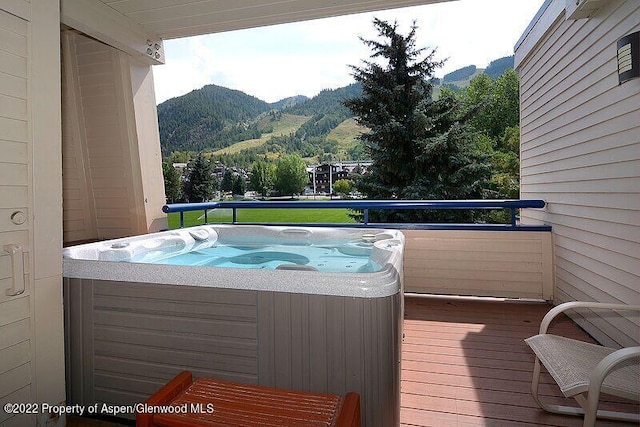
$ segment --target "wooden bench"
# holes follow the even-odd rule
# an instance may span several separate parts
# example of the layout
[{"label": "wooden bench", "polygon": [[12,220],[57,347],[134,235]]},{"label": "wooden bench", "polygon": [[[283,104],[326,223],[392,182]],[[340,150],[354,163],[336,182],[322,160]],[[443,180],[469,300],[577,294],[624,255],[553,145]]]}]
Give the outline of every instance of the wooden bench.
[{"label": "wooden bench", "polygon": [[[185,371],[178,375],[145,401],[147,413],[138,413],[136,417],[136,425],[140,427],[162,426],[167,427],[198,427],[222,425],[227,426],[316,426],[361,427],[359,394],[349,393],[343,397],[336,395],[284,390],[205,378],[193,380],[191,372]],[[172,413],[158,413],[166,407],[176,407]]]}]

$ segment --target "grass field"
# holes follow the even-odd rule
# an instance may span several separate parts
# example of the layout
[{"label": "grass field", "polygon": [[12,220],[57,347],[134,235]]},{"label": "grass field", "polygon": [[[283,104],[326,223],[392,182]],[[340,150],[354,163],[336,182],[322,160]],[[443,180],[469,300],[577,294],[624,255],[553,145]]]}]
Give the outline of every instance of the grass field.
[{"label": "grass field", "polygon": [[[237,209],[237,222],[263,223],[352,223],[356,222],[349,216],[349,209]],[[208,216],[209,223],[230,223],[232,219],[232,213],[231,209],[221,209],[217,210],[209,211]],[[185,226],[199,225],[204,223],[204,211],[192,211],[190,212],[185,212]],[[179,213],[168,214],[168,221],[169,229],[179,228]]]}]

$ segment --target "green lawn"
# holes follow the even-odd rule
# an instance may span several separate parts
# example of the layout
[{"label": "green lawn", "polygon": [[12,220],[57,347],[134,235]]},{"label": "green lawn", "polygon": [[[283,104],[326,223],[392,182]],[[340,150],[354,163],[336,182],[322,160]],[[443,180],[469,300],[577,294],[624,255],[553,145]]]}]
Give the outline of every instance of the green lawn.
[{"label": "green lawn", "polygon": [[[356,222],[350,217],[349,217],[349,209],[237,209],[237,222],[263,223],[352,223]],[[209,223],[230,223],[232,219],[232,213],[231,209],[219,209],[208,212],[208,219]],[[190,212],[185,212],[185,226],[199,225],[204,223],[204,215],[203,211],[192,211]],[[168,219],[169,229],[174,229],[179,227],[179,213],[168,214]]]}]

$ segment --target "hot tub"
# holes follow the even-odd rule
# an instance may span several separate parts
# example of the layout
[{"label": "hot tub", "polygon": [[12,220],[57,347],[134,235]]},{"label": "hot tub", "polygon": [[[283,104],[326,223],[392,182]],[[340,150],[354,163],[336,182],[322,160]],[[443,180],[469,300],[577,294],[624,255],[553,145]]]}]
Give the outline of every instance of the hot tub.
[{"label": "hot tub", "polygon": [[399,426],[400,396],[400,359],[403,311],[402,276],[403,235],[396,230],[218,225],[207,225],[66,248],[64,252],[64,284],[67,368],[67,403],[87,405],[98,403],[129,405],[142,401],[181,370],[189,369],[196,375],[275,387],[338,394],[354,391],[361,395],[363,421],[366,426]]}]

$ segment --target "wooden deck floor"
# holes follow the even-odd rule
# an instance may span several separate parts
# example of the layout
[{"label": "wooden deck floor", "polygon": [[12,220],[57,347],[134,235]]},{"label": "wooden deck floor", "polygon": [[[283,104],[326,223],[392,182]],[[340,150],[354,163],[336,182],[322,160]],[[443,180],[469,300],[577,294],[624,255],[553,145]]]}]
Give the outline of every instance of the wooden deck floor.
[{"label": "wooden deck floor", "polygon": [[[537,333],[541,319],[551,307],[542,303],[510,302],[456,298],[417,297],[405,296],[405,337],[402,353],[402,399],[401,420],[402,426],[582,426],[582,418],[549,414],[538,408],[530,394],[530,384],[534,358],[532,353],[522,340]],[[589,336],[565,316],[552,325],[551,332],[579,339],[590,340]],[[576,406],[574,399],[565,399],[551,378],[546,373],[540,390],[549,400]],[[637,406],[614,401],[603,406],[639,411]],[[598,421],[597,426],[627,426],[635,424],[605,421]]]}]

